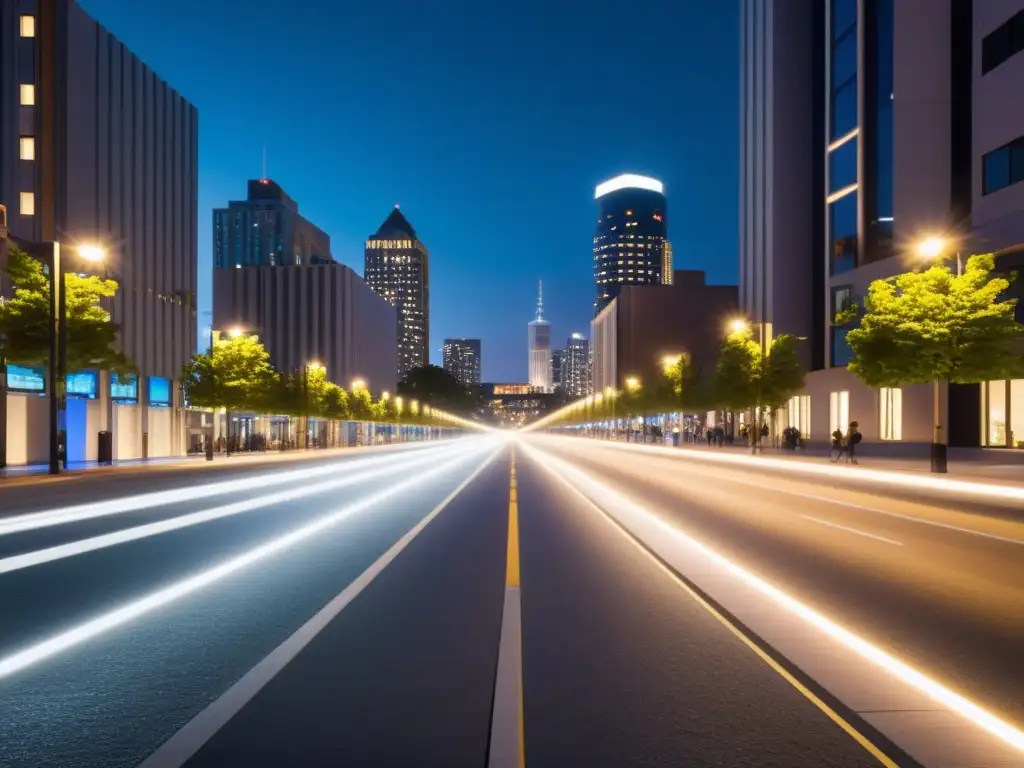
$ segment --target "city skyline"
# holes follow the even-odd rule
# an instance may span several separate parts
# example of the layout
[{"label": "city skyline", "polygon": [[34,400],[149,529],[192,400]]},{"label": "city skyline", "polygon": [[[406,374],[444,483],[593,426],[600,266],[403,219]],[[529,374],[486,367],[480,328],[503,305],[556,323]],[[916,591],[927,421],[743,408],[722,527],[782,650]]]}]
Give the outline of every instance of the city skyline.
[{"label": "city skyline", "polygon": [[[457,20],[403,4],[404,29],[384,40],[361,32],[380,27],[395,5],[341,10],[317,3],[282,17],[263,2],[84,0],[81,4],[197,106],[202,114],[199,193],[200,312],[210,308],[211,210],[237,198],[241,183],[261,175],[265,146],[267,174],[302,204],[302,213],[331,236],[333,258],[362,274],[364,237],[378,226],[382,212],[398,203],[431,248],[433,275],[431,335],[437,340],[470,332],[492,350],[521,346],[522,308],[532,302],[537,277],[546,280],[548,316],[557,339],[585,326],[592,314],[593,187],[623,171],[650,174],[663,180],[673,197],[673,231],[688,234],[685,247],[676,243],[676,266],[707,269],[710,282],[736,282],[736,166],[738,49],[737,12],[729,3],[684,8],[668,2],[647,3],[647,12],[666,22],[631,33],[637,53],[631,70],[599,84],[581,63],[599,56],[598,34],[620,10],[614,3],[567,3],[554,9],[534,3],[512,9],[467,9]],[[271,77],[310,106],[316,118],[297,131],[290,112],[267,112],[261,91],[247,84],[243,40],[308,35],[311,29],[336,29],[343,45],[302,45]],[[644,127],[622,118],[607,120],[600,94],[625,84],[650,106]],[[523,355],[490,355],[484,364],[483,379],[526,381]],[[520,71],[501,66],[527,39],[538,60]],[[560,71],[564,86],[527,89],[540,67]],[[535,248],[496,234],[525,227],[535,230]],[[570,49],[556,29],[569,22],[583,26]],[[177,41],[190,37],[202,55],[182,57]],[[467,137],[459,128],[471,113],[480,128]],[[706,111],[698,124],[686,118],[696,102]],[[229,42],[213,32],[227,25],[237,32]],[[416,43],[425,34],[444,44],[423,48]],[[440,344],[432,344],[430,362],[441,363]],[[418,119],[401,120],[404,102]],[[341,71],[359,71],[360,78],[337,78]],[[674,29],[691,30],[682,46]],[[644,69],[660,73],[656,79],[638,76]],[[437,82],[453,83],[442,98]]]}]

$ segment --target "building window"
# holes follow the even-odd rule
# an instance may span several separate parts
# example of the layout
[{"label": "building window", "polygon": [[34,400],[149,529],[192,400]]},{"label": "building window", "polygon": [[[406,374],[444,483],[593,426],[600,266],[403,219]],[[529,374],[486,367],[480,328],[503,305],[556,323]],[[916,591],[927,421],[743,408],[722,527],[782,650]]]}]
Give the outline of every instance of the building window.
[{"label": "building window", "polygon": [[35,144],[34,137],[20,137],[20,159],[30,161],[35,159]]},{"label": "building window", "polygon": [[830,434],[838,430],[846,434],[849,422],[849,391],[835,391],[830,393]]},{"label": "building window", "polygon": [[856,265],[857,243],[857,209],[858,193],[854,191],[828,204],[828,214],[829,236],[832,244],[830,257],[831,275],[837,275],[853,269]]},{"label": "building window", "polygon": [[35,106],[35,86],[32,84],[20,84],[20,102],[22,106]]},{"label": "building window", "polygon": [[897,441],[902,439],[902,390],[897,388],[880,388],[879,431],[880,439]]},{"label": "building window", "polygon": [[31,38],[35,37],[35,17],[31,15],[20,15],[20,36],[24,38]]},{"label": "building window", "polygon": [[35,214],[34,199],[34,193],[30,192],[20,192],[20,214],[26,216],[31,216]]},{"label": "building window", "polygon": [[788,405],[788,422],[787,426],[796,427],[804,439],[809,439],[811,427],[810,419],[811,411],[810,395],[799,395],[790,398]]},{"label": "building window", "polygon": [[828,153],[829,179],[828,190],[830,194],[856,183],[857,177],[858,142],[855,137]]},{"label": "building window", "polygon": [[982,44],[982,74],[984,75],[1024,49],[1024,11],[1023,9],[984,38]]},{"label": "building window", "polygon": [[983,194],[988,194],[1024,180],[1024,137],[1019,137],[1012,142],[984,155],[983,160]]}]

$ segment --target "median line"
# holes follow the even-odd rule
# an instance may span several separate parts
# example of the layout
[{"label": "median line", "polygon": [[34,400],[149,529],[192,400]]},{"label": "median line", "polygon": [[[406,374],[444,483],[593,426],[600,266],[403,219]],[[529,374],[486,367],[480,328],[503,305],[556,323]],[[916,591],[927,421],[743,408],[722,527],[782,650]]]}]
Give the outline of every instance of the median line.
[{"label": "median line", "polygon": [[508,519],[508,536],[504,600],[488,752],[488,768],[523,768],[525,764],[525,750],[521,608],[518,506],[518,495],[515,464],[515,450],[513,446],[510,473]]}]

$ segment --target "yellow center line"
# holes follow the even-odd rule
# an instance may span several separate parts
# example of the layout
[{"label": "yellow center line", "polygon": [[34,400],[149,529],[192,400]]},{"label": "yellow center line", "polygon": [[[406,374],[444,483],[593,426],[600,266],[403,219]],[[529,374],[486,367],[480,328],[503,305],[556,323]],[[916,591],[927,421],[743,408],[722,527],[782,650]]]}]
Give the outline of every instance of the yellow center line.
[{"label": "yellow center line", "polygon": [[519,539],[518,510],[518,495],[515,477],[515,453],[513,448],[511,463],[509,500],[509,520],[506,577],[506,587],[520,587]]}]

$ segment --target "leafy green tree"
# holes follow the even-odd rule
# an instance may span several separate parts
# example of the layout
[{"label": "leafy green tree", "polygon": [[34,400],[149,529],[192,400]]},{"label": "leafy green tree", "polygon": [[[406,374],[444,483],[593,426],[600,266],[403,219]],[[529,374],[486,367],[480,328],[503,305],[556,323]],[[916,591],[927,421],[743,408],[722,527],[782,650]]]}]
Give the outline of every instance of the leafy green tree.
[{"label": "leafy green tree", "polygon": [[[765,408],[776,409],[781,407],[804,387],[805,373],[801,364],[797,348],[798,338],[785,334],[775,337],[765,353],[748,328],[730,334],[723,342],[716,368],[714,384],[714,398],[724,409],[732,411],[750,411],[752,425],[760,424],[756,415]],[[760,437],[760,428],[752,430],[751,444],[755,449]]]},{"label": "leafy green tree", "polygon": [[664,369],[665,376],[671,388],[674,409],[686,412],[697,412],[711,410],[714,406],[714,400],[711,389],[711,382],[705,378],[699,366],[695,364],[689,354],[683,354],[675,361]]},{"label": "leafy green tree", "polygon": [[[47,365],[49,358],[49,338],[52,314],[48,280],[41,263],[16,247],[9,250],[6,271],[13,287],[13,296],[0,303],[0,334],[8,361],[24,365]],[[100,304],[100,300],[114,297],[119,289],[116,281],[97,277],[65,273],[65,288],[67,311],[67,362],[69,371],[95,368],[120,373],[133,371],[133,364],[120,350],[117,337],[119,326],[111,322],[110,314]]]},{"label": "leafy green tree", "polygon": [[473,412],[479,404],[479,396],[463,387],[455,378],[438,366],[434,365],[426,365],[410,369],[398,384],[397,391],[403,398],[413,399],[448,412],[464,416]]},{"label": "leafy green tree", "polygon": [[366,421],[373,420],[375,413],[374,405],[372,397],[368,390],[364,388],[357,388],[349,394],[348,398],[349,406],[349,410],[352,419],[357,420]]},{"label": "leafy green tree", "polygon": [[197,355],[183,368],[182,381],[186,396],[191,404],[203,407],[223,407],[229,410],[268,412],[274,398],[272,394],[277,386],[279,379],[270,364],[269,355],[255,336],[241,336],[236,338],[218,339],[208,354]]},{"label": "leafy green tree", "polygon": [[1017,299],[1001,298],[1009,286],[1008,278],[992,275],[995,258],[990,254],[969,257],[963,274],[957,277],[946,266],[933,266],[923,271],[901,274],[890,280],[876,280],[870,285],[860,326],[849,331],[846,337],[855,355],[849,369],[870,387],[890,387],[945,380],[958,384],[1018,377],[1024,369],[1021,341],[1024,327],[1013,319]]},{"label": "leafy green tree", "polygon": [[342,420],[349,418],[349,397],[347,392],[342,388],[332,382],[326,382],[322,397],[321,409],[324,416],[331,419]]}]

